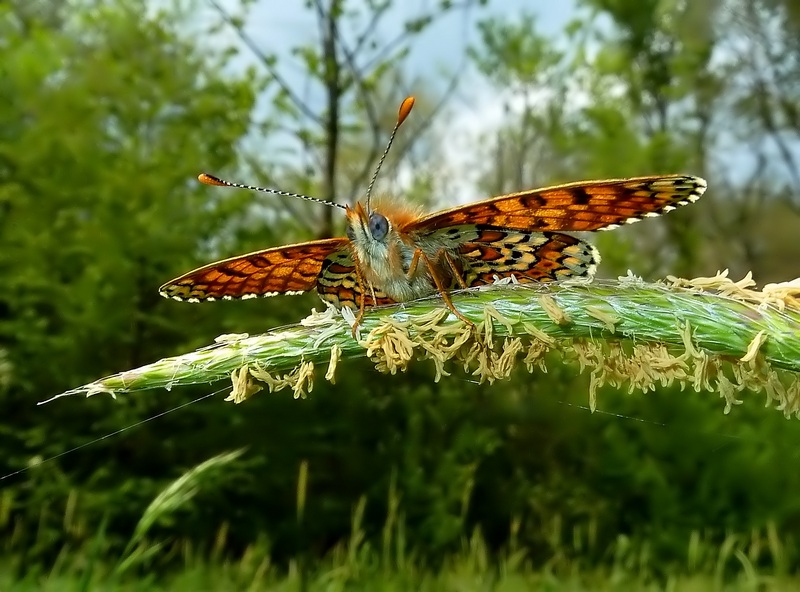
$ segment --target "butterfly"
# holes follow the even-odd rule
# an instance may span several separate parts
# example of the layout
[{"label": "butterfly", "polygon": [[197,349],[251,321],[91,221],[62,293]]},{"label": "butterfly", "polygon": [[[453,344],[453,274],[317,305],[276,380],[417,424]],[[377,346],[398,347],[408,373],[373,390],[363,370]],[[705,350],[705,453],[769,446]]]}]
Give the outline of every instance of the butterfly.
[{"label": "butterfly", "polygon": [[292,193],[229,182],[205,173],[198,177],[204,184],[242,188],[310,200],[346,210],[346,236],[266,249],[212,263],[181,276],[163,285],[159,291],[163,297],[192,302],[293,294],[316,290],[321,299],[338,308],[347,307],[358,311],[354,333],[366,308],[404,302],[439,293],[447,306],[457,317],[470,324],[451,302],[450,290],[490,284],[513,275],[518,283],[549,282],[593,275],[601,258],[594,245],[564,232],[608,230],[661,214],[698,200],[706,188],[705,180],[687,174],[576,182],[500,196],[421,216],[413,208],[387,200],[371,203],[371,190],[397,130],[414,106],[412,96],[401,104],[398,120],[370,183],[365,202],[349,206]]}]

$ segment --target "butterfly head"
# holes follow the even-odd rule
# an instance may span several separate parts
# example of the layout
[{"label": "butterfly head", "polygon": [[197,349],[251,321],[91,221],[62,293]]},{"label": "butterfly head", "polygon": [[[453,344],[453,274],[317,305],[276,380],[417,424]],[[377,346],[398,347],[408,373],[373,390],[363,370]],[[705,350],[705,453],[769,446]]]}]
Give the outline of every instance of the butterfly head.
[{"label": "butterfly head", "polygon": [[366,261],[374,260],[379,258],[386,259],[391,246],[397,236],[392,224],[387,216],[379,211],[380,206],[374,210],[371,204],[372,191],[382,165],[393,143],[396,133],[411,111],[415,101],[413,97],[407,97],[402,103],[399,110],[397,120],[385,149],[374,172],[366,193],[366,206],[358,203],[352,208],[346,207],[347,219],[347,236],[352,242],[359,257]]},{"label": "butterfly head", "polygon": [[353,208],[348,207],[346,211],[347,217],[347,236],[355,245],[372,250],[380,250],[381,246],[388,243],[393,229],[389,218],[380,212],[367,210],[361,203],[357,203]]}]

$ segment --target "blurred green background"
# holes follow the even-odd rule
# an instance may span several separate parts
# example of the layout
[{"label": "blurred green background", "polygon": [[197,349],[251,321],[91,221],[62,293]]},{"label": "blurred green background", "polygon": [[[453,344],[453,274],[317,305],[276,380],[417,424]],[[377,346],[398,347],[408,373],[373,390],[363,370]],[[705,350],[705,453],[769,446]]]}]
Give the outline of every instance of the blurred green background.
[{"label": "blurred green background", "polygon": [[[793,590],[800,553],[800,425],[751,396],[728,416],[714,395],[666,389],[644,395],[603,390],[595,415],[586,410],[588,380],[573,367],[550,364],[548,374],[519,372],[507,382],[479,386],[458,372],[434,385],[432,367],[419,363],[400,376],[379,377],[368,363],[346,362],[335,385],[319,381],[308,400],[262,393],[238,407],[213,397],[47,462],[41,462],[225,386],[142,393],[120,398],[63,399],[37,408],[36,402],[96,378],[209,344],[219,333],[262,332],[298,320],[320,304],[314,295],[198,305],[169,302],[156,294],[162,282],[217,258],[343,232],[340,211],[298,201],[202,186],[194,180],[202,172],[350,203],[362,195],[405,95],[415,94],[418,106],[400,134],[377,187],[431,209],[545,184],[604,177],[691,172],[708,178],[710,189],[697,205],[595,238],[604,258],[599,275],[613,278],[629,269],[646,277],[709,275],[728,267],[734,280],[751,270],[760,285],[800,277],[800,9],[795,0],[576,0],[572,2],[461,2],[144,0],[11,0],[0,4],[0,423],[0,474],[0,494],[0,585],[5,589],[137,589],[342,589],[560,589],[629,589],[680,582]],[[148,533],[149,552],[108,585],[146,506],[175,478],[212,456],[243,447],[246,453],[201,480],[195,496],[160,518]]]}]

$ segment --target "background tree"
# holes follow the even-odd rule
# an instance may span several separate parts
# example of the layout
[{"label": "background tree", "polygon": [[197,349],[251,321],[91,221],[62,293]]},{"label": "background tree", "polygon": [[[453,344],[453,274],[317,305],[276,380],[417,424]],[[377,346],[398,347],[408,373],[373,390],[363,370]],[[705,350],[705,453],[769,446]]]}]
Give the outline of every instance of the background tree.
[{"label": "background tree", "polygon": [[[792,106],[797,102],[790,72],[797,64],[789,13],[782,4],[726,2],[628,2],[624,0],[587,0],[580,3],[583,13],[568,27],[569,44],[565,47],[536,33],[532,18],[508,22],[497,19],[481,23],[481,44],[471,51],[476,65],[506,95],[511,122],[496,135],[493,164],[487,167],[486,179],[521,180],[520,175],[506,175],[510,162],[524,163],[527,185],[577,179],[621,176],[689,170],[709,178],[712,189],[704,199],[707,213],[683,211],[657,221],[664,234],[652,241],[652,229],[636,228],[599,237],[600,244],[614,259],[606,258],[606,269],[621,273],[633,263],[619,255],[636,252],[640,273],[695,273],[729,267],[735,275],[757,268],[764,270],[763,282],[795,273],[785,267],[778,271],[765,252],[768,242],[795,252],[784,226],[796,177],[796,137],[791,130]],[[764,239],[775,231],[785,240]]]},{"label": "background tree", "polygon": [[[392,128],[399,103],[412,89],[403,64],[414,41],[438,20],[455,11],[467,11],[487,0],[465,0],[461,2],[439,2],[397,21],[397,4],[391,1],[309,0],[305,5],[313,14],[317,29],[313,41],[290,48],[291,63],[285,58],[278,59],[275,49],[264,49],[248,28],[246,18],[234,16],[216,0],[209,0],[221,18],[233,30],[261,67],[276,83],[271,99],[275,112],[281,116],[283,131],[287,132],[293,156],[310,163],[283,181],[300,187],[301,191],[350,204],[363,195]],[[328,237],[334,234],[333,210],[284,200],[281,205],[291,216],[304,219],[315,237]],[[447,101],[458,81],[454,76],[436,104],[427,105],[423,99],[415,111],[414,129],[425,130]],[[392,153],[396,163],[422,133],[405,132]],[[300,68],[305,77],[302,95],[287,82],[287,73]],[[424,87],[417,81],[414,94],[425,94]],[[264,164],[251,161],[257,170],[264,168]],[[392,172],[385,171],[382,181]]]},{"label": "background tree", "polygon": [[[0,6],[2,90],[0,155],[0,265],[7,280],[0,301],[0,340],[9,368],[2,393],[3,425],[3,474],[28,465],[32,456],[50,457],[154,412],[162,403],[145,398],[111,407],[95,399],[77,407],[37,408],[35,402],[93,376],[132,367],[179,348],[199,344],[197,329],[213,334],[224,329],[219,320],[200,316],[192,308],[175,310],[156,293],[164,279],[215,253],[215,245],[225,240],[218,227],[241,211],[243,200],[219,200],[192,181],[199,164],[221,168],[232,161],[236,144],[248,128],[255,95],[265,81],[254,76],[222,77],[223,55],[202,55],[177,29],[171,13],[145,18],[146,4],[133,0],[120,3],[78,3],[68,12],[44,3],[12,2]],[[108,442],[84,456],[73,455],[33,472],[15,490],[13,520],[6,525],[41,522],[47,530],[66,503],[71,489],[85,492],[82,501],[89,517],[96,520],[113,502],[130,511],[157,490],[152,476],[174,472],[169,437],[159,442],[142,437],[139,442]],[[59,539],[42,537],[37,542],[58,548]],[[35,553],[34,540],[19,541]]]}]

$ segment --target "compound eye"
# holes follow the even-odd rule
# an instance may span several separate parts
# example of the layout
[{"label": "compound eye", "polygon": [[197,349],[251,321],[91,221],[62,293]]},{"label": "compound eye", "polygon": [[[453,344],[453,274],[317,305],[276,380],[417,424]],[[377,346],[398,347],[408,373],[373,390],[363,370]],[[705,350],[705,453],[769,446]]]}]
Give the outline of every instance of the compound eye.
[{"label": "compound eye", "polygon": [[389,225],[387,218],[381,214],[377,213],[372,213],[369,218],[368,223],[368,227],[373,239],[379,241],[384,239],[388,233]]}]

